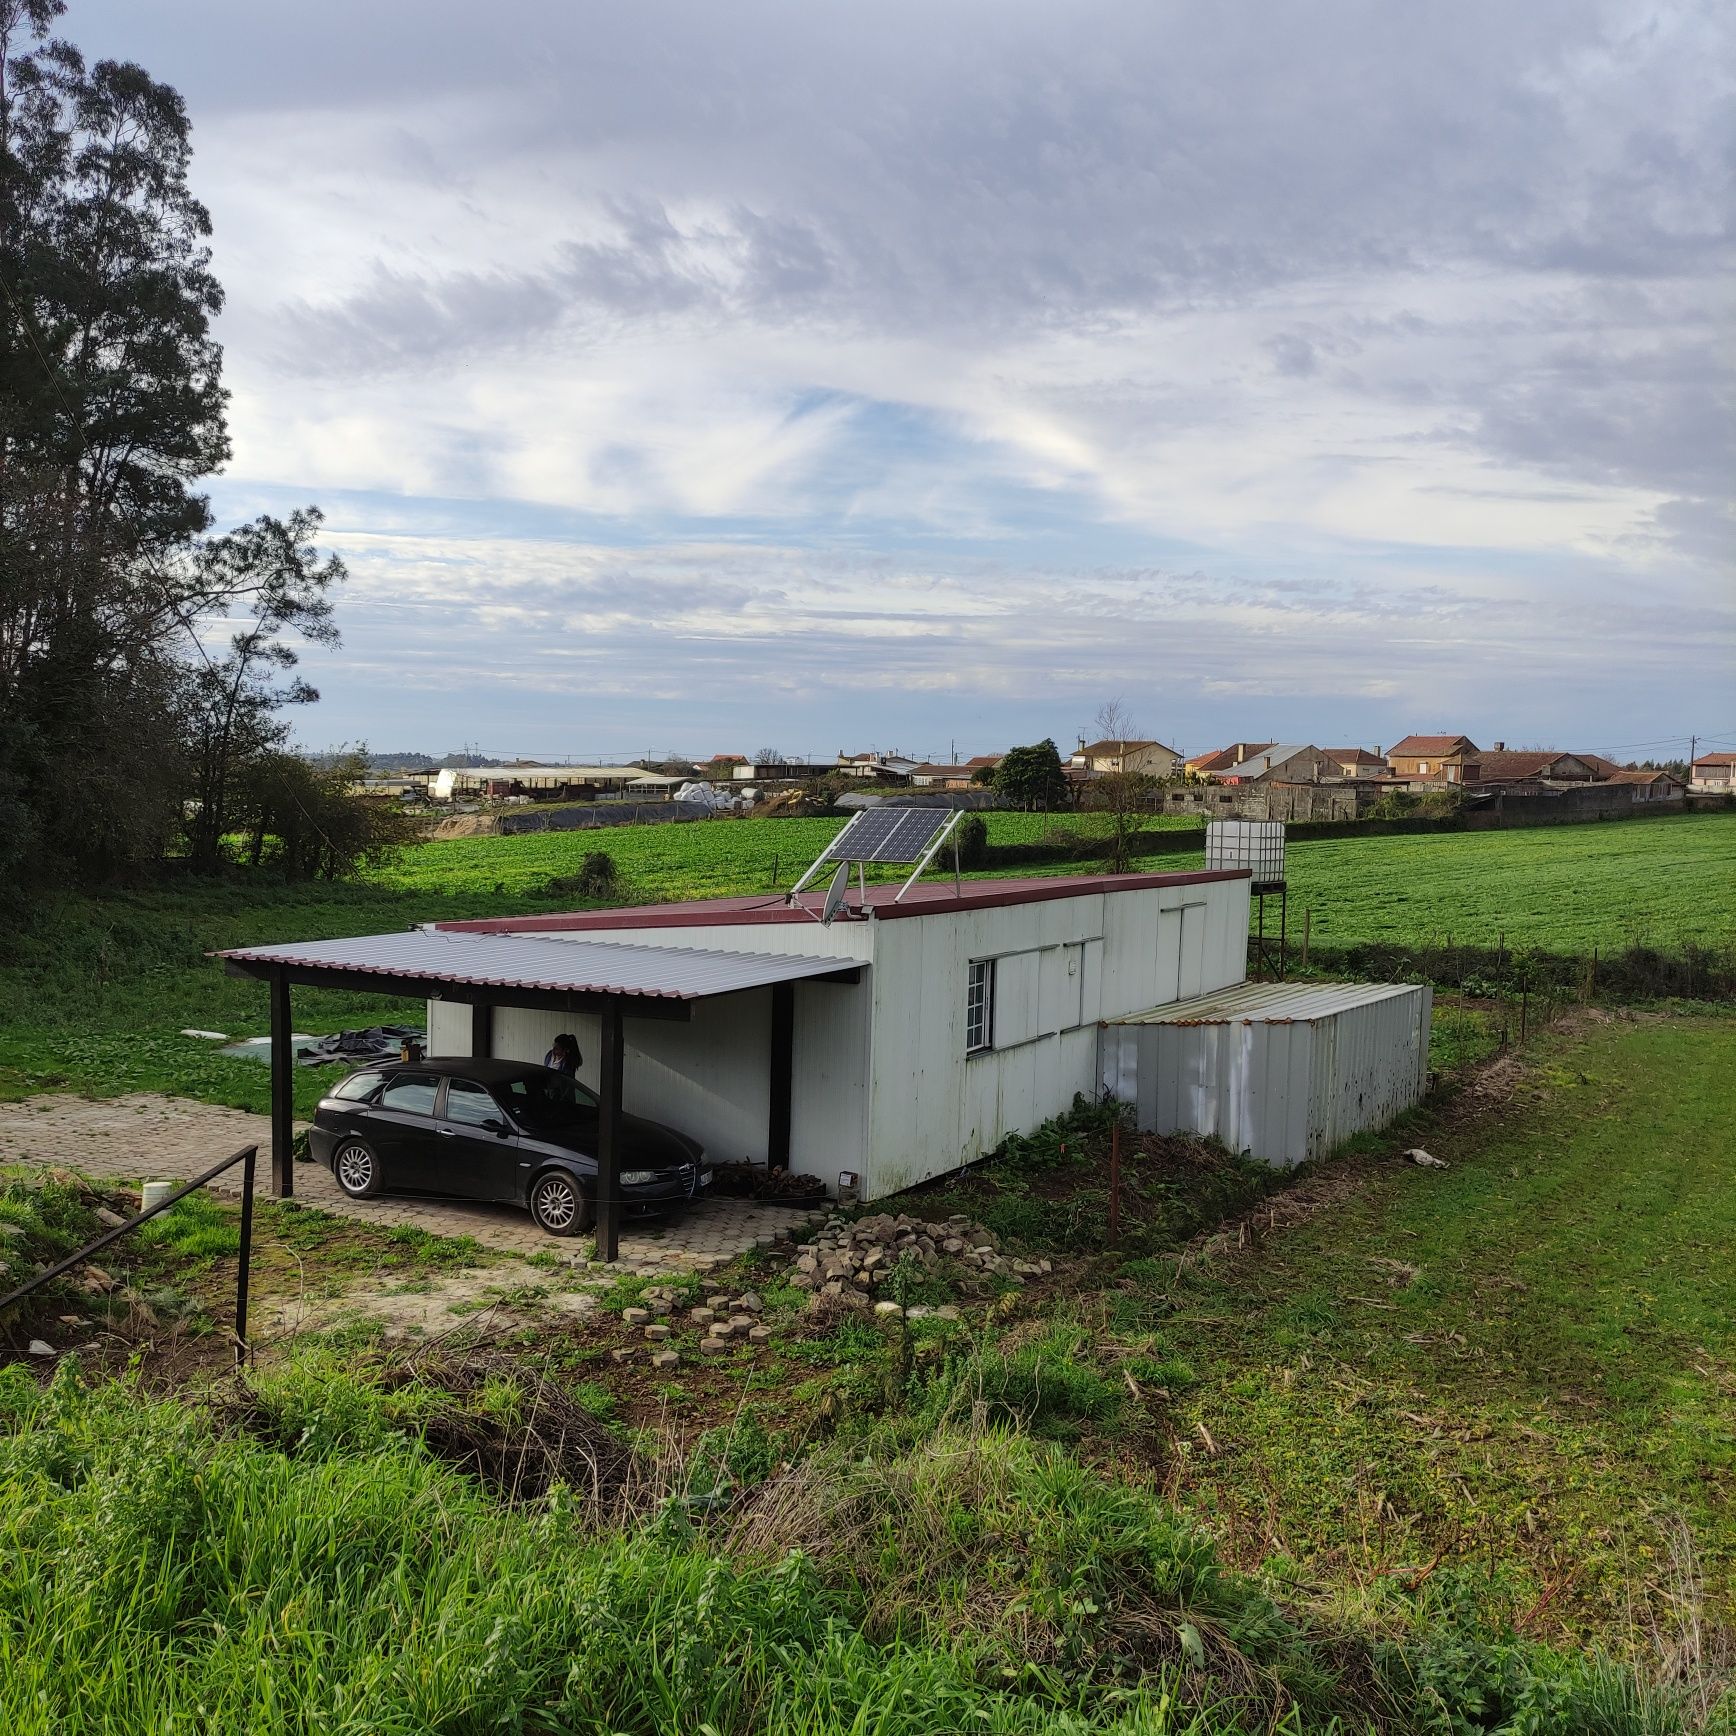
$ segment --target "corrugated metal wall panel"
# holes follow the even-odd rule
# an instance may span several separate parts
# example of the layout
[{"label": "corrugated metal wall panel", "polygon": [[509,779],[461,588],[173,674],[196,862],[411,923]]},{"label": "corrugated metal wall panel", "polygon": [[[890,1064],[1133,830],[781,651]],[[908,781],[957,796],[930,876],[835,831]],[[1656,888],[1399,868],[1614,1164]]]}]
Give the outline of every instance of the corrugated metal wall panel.
[{"label": "corrugated metal wall panel", "polygon": [[1283,988],[1281,1016],[1266,1019],[1253,1010],[1225,1016],[1206,995],[1195,1008],[1184,1003],[1144,1018],[1105,1024],[1099,1042],[1099,1075],[1105,1088],[1134,1107],[1140,1127],[1159,1132],[1189,1131],[1217,1137],[1270,1163],[1289,1165],[1324,1154],[1356,1133],[1386,1125],[1419,1099],[1426,1088],[1428,1027],[1433,995],[1424,987],[1395,986],[1379,994],[1362,988],[1353,996],[1319,984],[1319,1016],[1308,1016],[1308,989]]}]

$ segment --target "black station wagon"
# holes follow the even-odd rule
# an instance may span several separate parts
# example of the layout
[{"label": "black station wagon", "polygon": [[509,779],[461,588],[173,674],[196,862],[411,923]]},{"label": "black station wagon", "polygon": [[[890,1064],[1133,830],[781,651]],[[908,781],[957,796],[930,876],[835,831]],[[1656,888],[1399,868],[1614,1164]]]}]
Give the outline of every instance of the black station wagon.
[{"label": "black station wagon", "polygon": [[[582,1232],[594,1223],[600,1105],[594,1093],[570,1077],[539,1065],[465,1057],[383,1065],[351,1073],[319,1103],[309,1135],[311,1156],[330,1168],[340,1188],[353,1199],[369,1198],[391,1189],[521,1205],[542,1229],[558,1237]],[[644,1215],[676,1209],[704,1195],[713,1178],[701,1146],[688,1136],[652,1120],[624,1116],[619,1190],[624,1213]]]}]

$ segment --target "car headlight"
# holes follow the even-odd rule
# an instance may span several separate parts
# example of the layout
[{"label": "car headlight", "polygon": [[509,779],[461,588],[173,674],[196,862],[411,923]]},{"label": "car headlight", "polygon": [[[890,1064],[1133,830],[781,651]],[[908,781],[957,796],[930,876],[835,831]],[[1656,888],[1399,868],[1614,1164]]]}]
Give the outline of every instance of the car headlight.
[{"label": "car headlight", "polygon": [[647,1170],[632,1170],[623,1172],[619,1176],[619,1183],[624,1186],[646,1185],[654,1182],[657,1178],[655,1172]]}]

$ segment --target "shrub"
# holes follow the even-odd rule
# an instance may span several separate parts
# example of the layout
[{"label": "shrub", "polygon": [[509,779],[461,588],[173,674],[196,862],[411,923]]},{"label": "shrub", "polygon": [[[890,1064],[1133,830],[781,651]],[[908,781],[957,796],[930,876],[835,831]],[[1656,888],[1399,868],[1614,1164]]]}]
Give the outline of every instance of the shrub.
[{"label": "shrub", "polygon": [[593,850],[585,854],[577,871],[574,875],[552,877],[547,883],[546,892],[552,896],[575,896],[588,900],[605,901],[620,898],[623,888],[623,880],[613,856],[607,850]]},{"label": "shrub", "polygon": [[989,858],[989,836],[987,822],[979,814],[969,814],[961,821],[955,835],[958,865],[964,870],[978,870],[987,866]]}]

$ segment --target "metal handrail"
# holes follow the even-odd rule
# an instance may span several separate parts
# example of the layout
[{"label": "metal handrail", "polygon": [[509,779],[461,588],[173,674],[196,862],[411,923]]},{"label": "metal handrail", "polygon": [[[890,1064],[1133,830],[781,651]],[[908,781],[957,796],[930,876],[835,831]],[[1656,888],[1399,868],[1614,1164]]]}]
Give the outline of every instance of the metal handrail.
[{"label": "metal handrail", "polygon": [[244,1165],[237,1286],[235,1338],[237,1364],[243,1364],[248,1359],[247,1326],[253,1206],[257,1145],[248,1145],[191,1180],[154,1205],[104,1233],[85,1246],[0,1298],[0,1313],[87,1260],[240,1163]]}]

